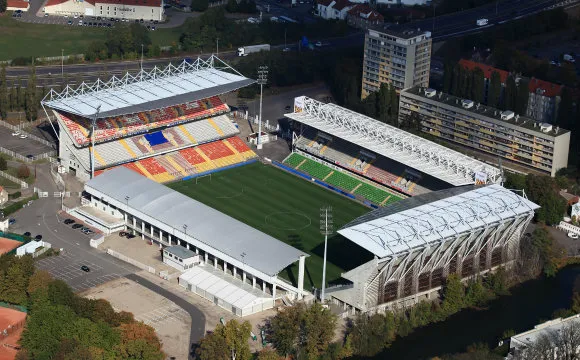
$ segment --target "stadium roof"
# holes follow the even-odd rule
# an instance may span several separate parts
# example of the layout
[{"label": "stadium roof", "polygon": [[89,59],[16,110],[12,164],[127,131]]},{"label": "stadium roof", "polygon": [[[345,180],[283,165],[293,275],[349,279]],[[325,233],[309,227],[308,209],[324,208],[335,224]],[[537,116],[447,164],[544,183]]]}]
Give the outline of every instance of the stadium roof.
[{"label": "stadium roof", "polygon": [[381,258],[407,252],[449,239],[461,234],[484,228],[490,224],[530,213],[539,208],[536,204],[497,184],[480,186],[468,185],[429,193],[405,199],[357,218],[337,232]]},{"label": "stadium roof", "polygon": [[137,212],[136,216],[143,216],[152,218],[164,224],[173,229],[175,235],[181,237],[185,235],[192,237],[210,247],[268,275],[273,276],[286,267],[299,259],[305,253],[249,226],[212,208],[124,167],[117,167],[102,174],[88,181],[84,189],[95,196],[105,195],[130,208]]},{"label": "stadium roof", "polygon": [[476,173],[487,173],[487,182],[496,183],[501,180],[500,170],[496,168],[458,152],[379,121],[331,103],[326,104],[303,96],[303,106],[301,110],[295,106],[295,112],[284,116],[330,134],[341,138],[381,155],[392,159],[456,186],[474,183]]},{"label": "stadium roof", "polygon": [[113,77],[106,82],[99,80],[89,84],[83,82],[80,86],[74,88],[69,85],[61,92],[51,90],[42,101],[43,106],[89,118],[104,118],[152,110],[201,99],[233,91],[251,84],[256,81],[245,77],[218,58],[213,55],[206,60],[199,58],[192,62],[184,61],[177,66],[170,64],[163,69],[156,67],[149,71],[142,70],[136,75],[126,74],[121,78]]}]

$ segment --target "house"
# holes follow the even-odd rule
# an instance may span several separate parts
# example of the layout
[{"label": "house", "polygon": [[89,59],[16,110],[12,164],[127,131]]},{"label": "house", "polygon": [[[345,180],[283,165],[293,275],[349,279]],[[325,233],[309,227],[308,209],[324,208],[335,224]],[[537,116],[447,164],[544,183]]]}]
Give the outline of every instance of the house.
[{"label": "house", "polygon": [[[557,115],[558,108],[560,103],[563,86],[546,81],[534,78],[529,79],[524,77],[516,77],[516,83],[522,79],[528,80],[529,96],[526,111],[525,116],[543,123],[552,123]],[[458,63],[467,70],[472,70],[478,67],[483,71],[485,80],[484,100],[487,104],[487,95],[491,76],[494,71],[498,73],[500,77],[503,89],[510,73],[504,70],[498,69],[488,65],[468,60],[462,59]]]},{"label": "house", "polygon": [[317,12],[318,16],[324,19],[329,20],[346,20],[347,14],[350,9],[354,6],[350,1],[346,0],[319,0],[317,4]]},{"label": "house", "polygon": [[384,21],[384,17],[380,13],[373,9],[367,4],[357,4],[347,12],[347,23],[351,26],[362,29],[368,29],[369,26],[382,24]]},{"label": "house", "polygon": [[8,200],[8,194],[6,190],[1,186],[0,187],[0,205],[1,205],[5,204]]},{"label": "house", "polygon": [[193,267],[195,264],[200,262],[199,257],[196,253],[180,245],[173,246],[167,247],[163,249],[163,262],[181,271],[184,271]]}]

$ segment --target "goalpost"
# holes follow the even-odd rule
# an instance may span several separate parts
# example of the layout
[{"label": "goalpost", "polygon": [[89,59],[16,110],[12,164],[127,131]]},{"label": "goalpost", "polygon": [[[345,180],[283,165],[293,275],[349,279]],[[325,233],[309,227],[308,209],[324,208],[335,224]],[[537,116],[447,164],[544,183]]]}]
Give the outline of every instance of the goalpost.
[{"label": "goalpost", "polygon": [[203,178],[209,177],[209,182],[211,182],[212,178],[212,173],[204,175],[194,178],[196,179],[195,183],[198,184],[198,181]]}]

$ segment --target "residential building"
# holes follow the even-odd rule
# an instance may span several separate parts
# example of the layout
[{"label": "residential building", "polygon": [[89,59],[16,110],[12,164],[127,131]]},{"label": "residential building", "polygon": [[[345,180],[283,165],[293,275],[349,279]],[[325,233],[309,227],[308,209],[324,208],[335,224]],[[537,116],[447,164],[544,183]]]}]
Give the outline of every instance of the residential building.
[{"label": "residential building", "polygon": [[200,258],[198,254],[182,246],[178,245],[176,246],[170,246],[163,249],[163,262],[168,265],[181,271],[184,271],[191,268],[196,264],[200,262]]},{"label": "residential building", "polygon": [[367,29],[372,26],[383,24],[384,18],[380,13],[373,9],[367,4],[357,4],[349,10],[347,14],[347,23],[351,26],[363,29]]},{"label": "residential building", "polygon": [[28,10],[30,6],[29,1],[23,0],[8,0],[7,3],[7,10],[10,11],[14,11],[18,10],[23,11],[28,11]]},{"label": "residential building", "polygon": [[317,12],[320,17],[327,20],[346,20],[347,14],[350,9],[354,6],[350,1],[346,0],[319,0],[317,4]]},{"label": "residential building", "polygon": [[8,194],[6,190],[1,186],[0,187],[0,205],[1,205],[5,204],[8,200]]},{"label": "residential building", "polygon": [[74,15],[95,16],[110,18],[141,19],[148,21],[154,20],[162,22],[164,14],[163,5],[163,0],[88,0],[84,1],[70,0],[48,0],[44,6],[43,10],[45,13],[59,15]]},{"label": "residential building", "polygon": [[561,359],[569,358],[563,352],[572,351],[575,355],[580,353],[577,344],[573,344],[576,348],[572,348],[565,346],[562,348],[558,348],[558,343],[568,341],[567,336],[574,337],[580,324],[580,317],[578,314],[564,319],[560,318],[554,319],[535,326],[534,329],[512,336],[510,340],[510,348],[506,360],[533,358],[532,353],[538,350],[534,346],[538,340],[543,339],[547,340],[547,344],[551,345],[549,351],[553,354],[547,354],[541,358]]},{"label": "residential building", "polygon": [[409,117],[417,117],[421,124],[421,130],[433,136],[493,155],[495,157],[499,156],[515,164],[519,164],[522,169],[528,169],[554,176],[558,170],[567,166],[570,140],[570,131],[545,123],[540,123],[528,118],[518,116],[512,111],[503,111],[479,104],[475,104],[472,100],[460,98],[431,89],[415,86],[401,92],[399,114],[399,122],[408,121],[415,121]]},{"label": "residential building", "polygon": [[418,29],[412,29],[400,31],[384,30],[379,26],[368,30],[365,37],[361,99],[365,98],[371,93],[378,90],[383,83],[392,84],[398,91],[414,86],[428,87],[429,78],[431,51],[431,32]]},{"label": "residential building", "polygon": [[[521,76],[516,76],[515,80],[517,84],[522,79],[528,80],[529,97],[525,115],[526,116],[540,122],[552,123],[557,116],[557,112],[561,98],[560,98],[563,86],[546,81],[534,78],[529,79]],[[466,69],[471,70],[479,68],[483,71],[485,80],[484,83],[484,102],[487,102],[487,97],[491,76],[493,72],[497,72],[500,76],[502,87],[502,92],[510,72],[484,64],[468,60],[462,59],[458,63]]]}]

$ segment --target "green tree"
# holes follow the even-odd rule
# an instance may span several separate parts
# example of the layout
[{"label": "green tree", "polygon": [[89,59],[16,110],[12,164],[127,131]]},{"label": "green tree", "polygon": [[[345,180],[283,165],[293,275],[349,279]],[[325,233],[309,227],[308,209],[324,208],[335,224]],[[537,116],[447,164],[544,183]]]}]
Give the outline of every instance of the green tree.
[{"label": "green tree", "polygon": [[558,109],[555,123],[561,127],[575,131],[579,130],[579,126],[575,120],[576,110],[574,98],[571,90],[567,87],[563,87],[561,94],[561,100]]},{"label": "green tree", "polygon": [[556,185],[554,179],[549,176],[541,176],[530,174],[526,176],[526,182],[525,191],[530,200],[540,205],[540,209],[536,210],[535,216],[536,220],[544,222],[549,225],[553,225],[558,224],[562,217],[565,213],[567,204],[565,200],[559,195],[559,190]]},{"label": "green tree", "polygon": [[161,351],[161,344],[155,333],[154,328],[142,323],[131,323],[127,324],[122,324],[118,329],[120,332],[120,344],[116,346],[114,350],[115,354],[115,359],[140,360],[161,360],[165,358],[165,354]]},{"label": "green tree", "polygon": [[0,13],[4,13],[7,9],[7,0],[0,0]]},{"label": "green tree", "polygon": [[389,113],[391,105],[390,101],[391,101],[389,89],[389,85],[386,83],[382,83],[379,90],[376,94],[377,98],[377,116],[380,121],[384,123],[388,123],[390,119]]},{"label": "green tree", "polygon": [[193,11],[202,12],[207,10],[209,6],[209,1],[207,0],[192,0],[191,5],[191,10]]},{"label": "green tree", "polygon": [[515,102],[515,112],[520,115],[525,116],[529,98],[529,80],[522,78],[519,82],[517,88],[517,92]]},{"label": "green tree", "polygon": [[532,243],[540,252],[540,257],[543,263],[543,270],[545,275],[549,277],[554,277],[558,269],[558,263],[560,259],[560,254],[555,248],[553,240],[549,232],[546,228],[542,226],[537,226],[532,235]]},{"label": "green tree", "polygon": [[288,357],[298,346],[299,337],[301,330],[301,321],[304,310],[304,305],[298,304],[294,306],[285,308],[284,310],[278,312],[270,321],[270,340],[279,353],[285,357]]},{"label": "green tree", "polygon": [[390,110],[391,124],[396,125],[398,124],[399,99],[394,86],[390,86],[389,90],[390,100]]},{"label": "green tree", "polygon": [[502,110],[515,110],[516,97],[517,93],[517,89],[514,76],[510,74],[507,78],[505,88],[505,92],[503,101],[503,105]]},{"label": "green tree", "polygon": [[20,165],[17,171],[17,174],[18,178],[23,179],[25,179],[29,177],[30,175],[30,169],[25,164],[21,164],[23,165]]},{"label": "green tree", "polygon": [[451,91],[453,76],[454,75],[453,70],[453,66],[450,62],[446,61],[444,65],[443,89],[444,94],[445,93],[450,93]]},{"label": "green tree", "polygon": [[484,285],[481,277],[477,277],[469,282],[466,289],[465,303],[470,306],[481,306],[488,302],[491,299],[492,295],[488,289]]},{"label": "green tree", "polygon": [[38,104],[39,102],[37,98],[36,79],[35,67],[32,65],[27,83],[26,91],[25,92],[24,105],[26,117],[27,121],[33,121],[37,119],[38,113]]},{"label": "green tree", "polygon": [[326,350],[334,335],[334,331],[336,326],[336,317],[327,309],[323,308],[321,304],[315,303],[306,309],[302,324],[302,337],[303,341],[300,347],[300,351],[306,356],[306,359],[314,360],[319,358]]},{"label": "green tree", "polygon": [[232,13],[234,13],[238,11],[238,4],[236,0],[228,0],[228,1],[225,8],[227,12]]},{"label": "green tree", "polygon": [[0,157],[0,170],[7,170],[7,162],[5,158],[1,156]]},{"label": "green tree", "polygon": [[200,341],[198,349],[196,351],[197,357],[201,360],[230,360],[230,354],[227,347],[226,339],[221,336],[216,336],[212,333],[207,335],[203,338]]},{"label": "green tree", "polygon": [[487,97],[487,105],[491,107],[497,108],[499,106],[502,86],[500,74],[496,71],[493,71],[490,78]]},{"label": "green tree", "polygon": [[394,317],[391,312],[386,312],[385,314],[377,313],[370,315],[364,314],[358,315],[355,319],[347,337],[351,344],[355,353],[361,356],[373,356],[377,354],[395,339],[396,330]]},{"label": "green tree", "polygon": [[451,84],[450,89],[450,94],[457,96],[461,96],[460,93],[463,68],[460,64],[456,64],[454,68],[453,67],[453,72]]},{"label": "green tree", "polygon": [[256,360],[284,360],[284,358],[277,354],[275,350],[274,350],[270,347],[266,347],[258,352],[256,358]]},{"label": "green tree", "polygon": [[[6,78],[6,70],[5,65],[2,65],[2,69],[0,71],[0,117],[3,121],[7,119],[7,114],[10,102],[9,101],[9,97]],[[0,0],[0,2],[5,0]]]},{"label": "green tree", "polygon": [[471,73],[472,80],[471,93],[471,98],[474,102],[479,103],[484,103],[485,79],[484,74],[482,68],[476,67]]},{"label": "green tree", "polygon": [[450,315],[458,311],[464,307],[465,295],[465,289],[458,274],[453,273],[448,276],[445,282],[443,289],[442,295],[443,299],[441,309],[445,315]]}]

